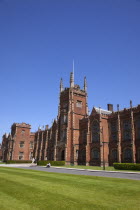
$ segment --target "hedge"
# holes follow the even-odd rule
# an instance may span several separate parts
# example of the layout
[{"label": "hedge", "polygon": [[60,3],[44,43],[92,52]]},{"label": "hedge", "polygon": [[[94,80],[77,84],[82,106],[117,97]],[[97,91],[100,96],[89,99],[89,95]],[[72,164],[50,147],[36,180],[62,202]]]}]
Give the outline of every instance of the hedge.
[{"label": "hedge", "polygon": [[65,165],[65,161],[52,161],[46,160],[48,161],[44,160],[39,160],[38,162],[37,160],[37,165],[44,166],[46,166],[49,162],[51,165],[52,166],[64,166]]},{"label": "hedge", "polygon": [[115,169],[124,170],[138,170],[136,171],[140,170],[140,164],[130,163],[113,163],[113,165]]},{"label": "hedge", "polygon": [[32,163],[32,161],[28,160],[7,160],[6,163],[9,164],[23,163]]}]

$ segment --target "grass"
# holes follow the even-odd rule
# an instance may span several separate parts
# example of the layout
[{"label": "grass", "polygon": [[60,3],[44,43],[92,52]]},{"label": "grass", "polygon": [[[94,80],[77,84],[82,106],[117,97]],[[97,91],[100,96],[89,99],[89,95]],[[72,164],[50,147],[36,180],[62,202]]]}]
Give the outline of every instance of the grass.
[{"label": "grass", "polygon": [[[97,166],[92,166],[78,165],[66,165],[64,166],[58,166],[60,167],[73,168],[84,169],[99,170],[103,170],[103,167]],[[108,171],[118,171],[133,172],[139,172],[140,174],[140,171],[132,170],[121,170],[115,169],[112,165],[112,168],[110,165],[109,167],[105,167],[105,170]]]},{"label": "grass", "polygon": [[45,172],[12,168],[8,168],[0,167],[0,210],[13,210],[24,209],[29,210],[33,209],[35,210],[39,209],[43,210],[48,209],[81,209],[101,209],[106,210],[111,209],[140,209],[140,181],[120,179],[109,178],[99,177],[83,176],[66,174],[61,174]]}]

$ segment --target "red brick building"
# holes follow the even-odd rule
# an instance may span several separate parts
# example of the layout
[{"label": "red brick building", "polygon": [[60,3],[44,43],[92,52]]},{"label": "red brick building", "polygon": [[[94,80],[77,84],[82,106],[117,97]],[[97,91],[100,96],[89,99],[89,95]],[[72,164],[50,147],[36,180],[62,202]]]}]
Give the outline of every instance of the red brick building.
[{"label": "red brick building", "polygon": [[35,135],[34,133],[30,133],[31,126],[28,124],[24,123],[18,124],[20,123],[14,123],[11,128],[11,134],[7,134],[3,135],[2,147],[3,155],[3,160],[31,160],[33,156],[34,137]]},{"label": "red brick building", "polygon": [[63,88],[63,82],[61,78],[60,85],[59,109],[57,118],[53,123],[51,127],[46,126],[43,130],[39,128],[36,133],[31,133],[30,130],[31,126],[25,123],[17,124],[19,123],[14,123],[11,128],[11,134],[3,136],[2,148],[3,152],[3,160],[10,159],[16,160],[19,159],[30,160],[33,156],[39,160],[65,160],[66,164],[103,165],[111,165],[115,162],[140,162],[140,104],[136,107],[132,107],[132,102],[130,102],[130,109],[119,110],[119,104],[116,111],[113,111],[113,105],[108,104],[108,109],[104,110],[100,108],[94,107],[90,115],[88,111],[87,96],[87,89],[86,78],[84,78],[84,87],[82,90],[79,85],[74,85],[74,76],[71,72],[70,79],[70,88]]}]

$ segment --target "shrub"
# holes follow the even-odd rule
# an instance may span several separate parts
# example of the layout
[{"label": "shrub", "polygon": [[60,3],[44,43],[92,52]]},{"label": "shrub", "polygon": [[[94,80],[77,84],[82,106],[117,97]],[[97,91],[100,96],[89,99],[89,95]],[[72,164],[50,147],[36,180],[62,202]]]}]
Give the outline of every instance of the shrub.
[{"label": "shrub", "polygon": [[32,161],[28,160],[7,160],[6,163],[9,164],[13,164],[20,163],[18,164],[23,163],[32,163]]},{"label": "shrub", "polygon": [[124,170],[138,170],[136,171],[140,170],[140,164],[130,163],[113,163],[113,165],[115,169]]},{"label": "shrub", "polygon": [[52,161],[46,160],[48,161],[44,160],[39,160],[38,162],[37,160],[37,165],[44,166],[46,166],[49,162],[51,165],[52,166],[61,166],[65,165],[65,161]]}]

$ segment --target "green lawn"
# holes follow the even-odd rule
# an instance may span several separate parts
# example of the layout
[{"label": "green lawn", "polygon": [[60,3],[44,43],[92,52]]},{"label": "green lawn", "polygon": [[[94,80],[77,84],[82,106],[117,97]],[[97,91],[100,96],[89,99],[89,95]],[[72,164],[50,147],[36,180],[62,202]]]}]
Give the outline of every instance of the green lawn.
[{"label": "green lawn", "polygon": [[2,210],[33,209],[31,210],[42,209],[84,209],[108,209],[140,209],[140,181],[120,179],[85,176],[52,173],[21,169],[9,168],[0,167],[0,209]]}]

